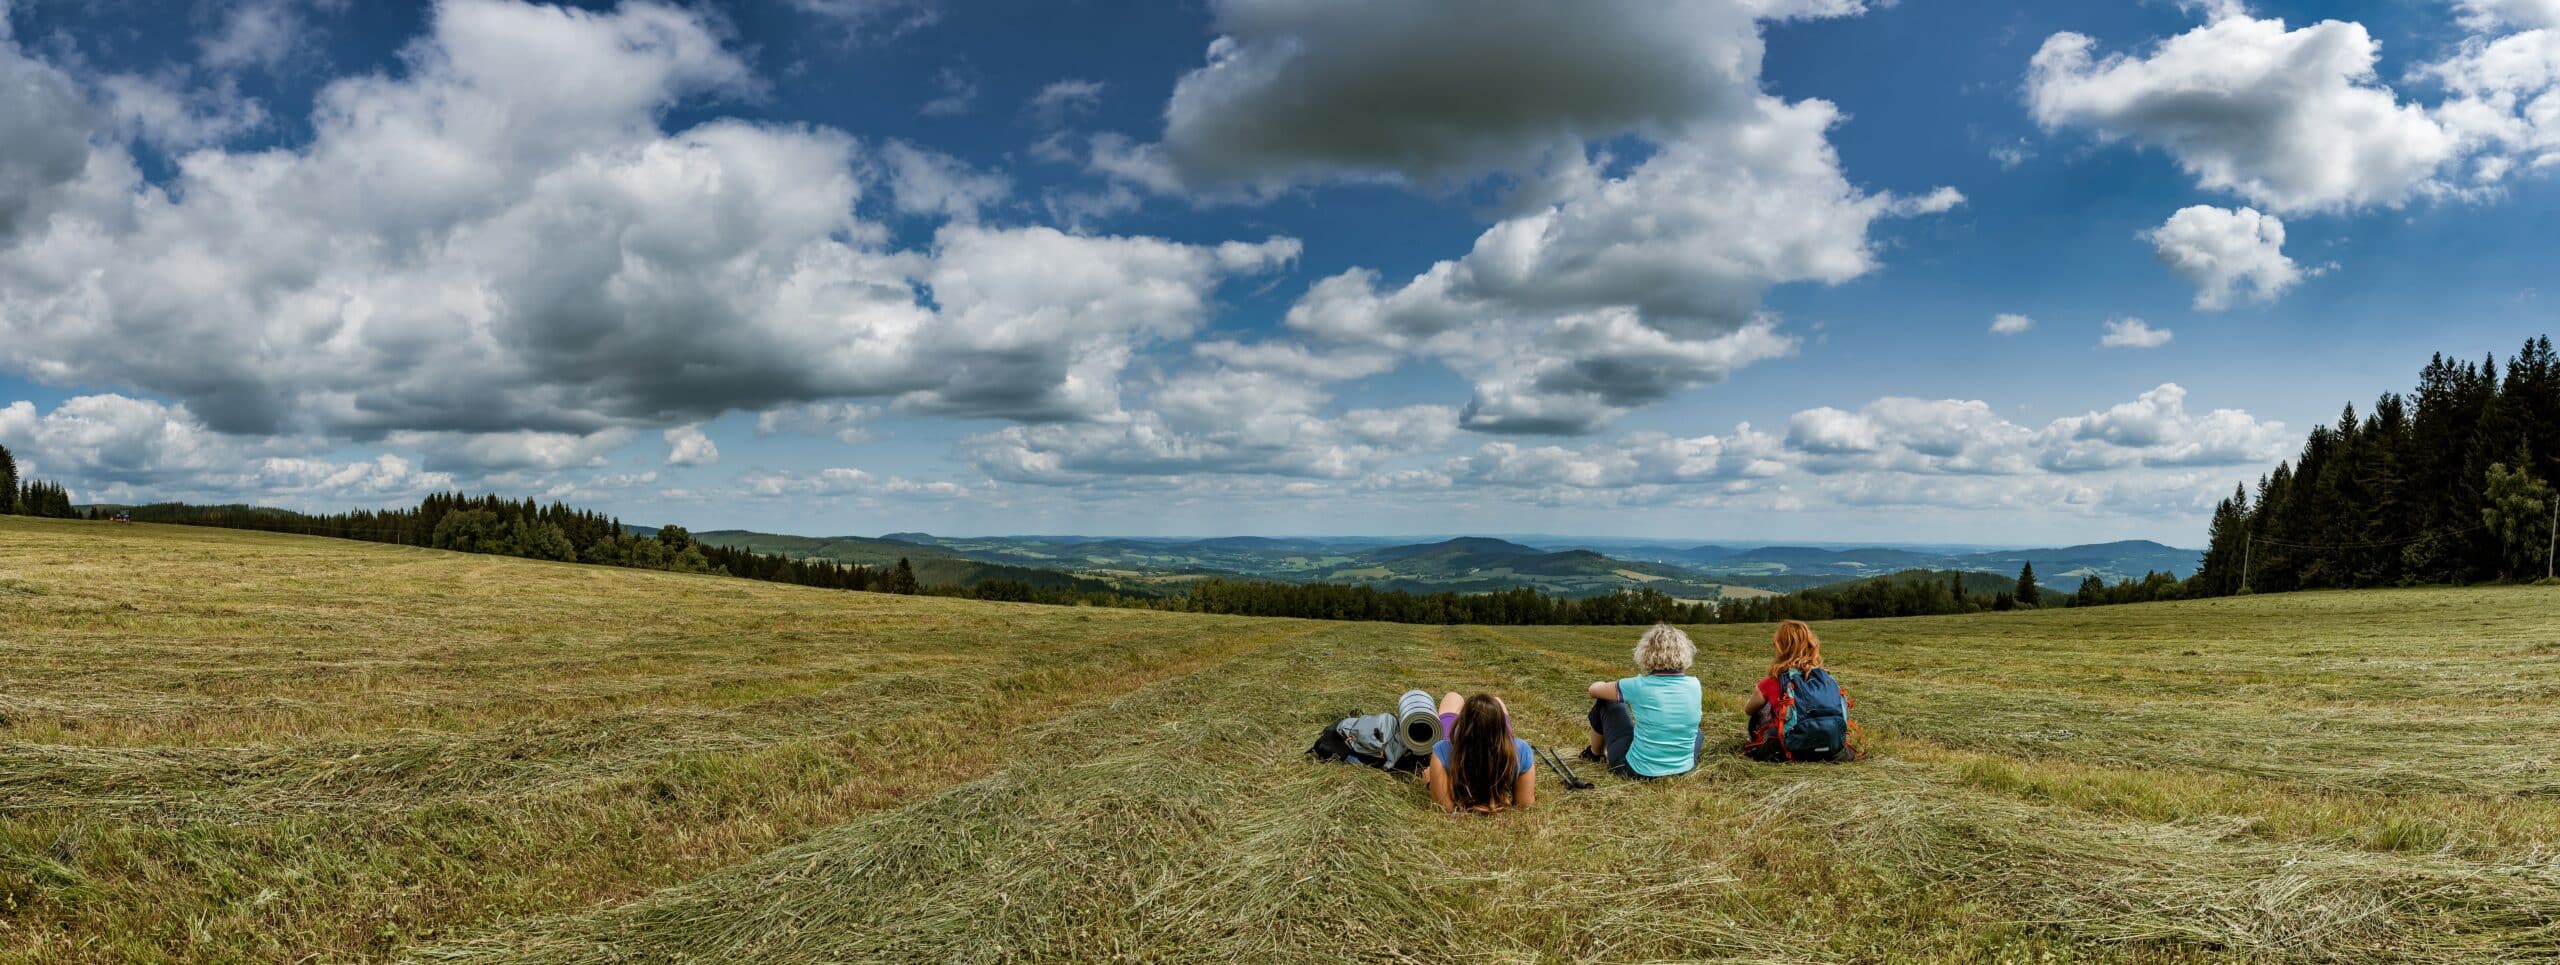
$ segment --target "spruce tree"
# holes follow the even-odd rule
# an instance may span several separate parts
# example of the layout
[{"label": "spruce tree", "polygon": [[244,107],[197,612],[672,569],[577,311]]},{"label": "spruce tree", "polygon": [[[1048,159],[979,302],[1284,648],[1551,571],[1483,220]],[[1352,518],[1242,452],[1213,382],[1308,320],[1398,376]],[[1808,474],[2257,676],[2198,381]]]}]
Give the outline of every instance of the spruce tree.
[{"label": "spruce tree", "polygon": [[920,586],[907,557],[900,557],[891,575],[888,591],[897,594],[913,595],[920,591]]},{"label": "spruce tree", "polygon": [[2041,605],[2041,594],[2036,582],[2031,561],[2022,566],[2013,597],[2019,606],[2033,607]]},{"label": "spruce tree", "polygon": [[18,474],[14,457],[5,446],[0,446],[0,514],[12,514],[17,512],[16,501],[18,490]]}]

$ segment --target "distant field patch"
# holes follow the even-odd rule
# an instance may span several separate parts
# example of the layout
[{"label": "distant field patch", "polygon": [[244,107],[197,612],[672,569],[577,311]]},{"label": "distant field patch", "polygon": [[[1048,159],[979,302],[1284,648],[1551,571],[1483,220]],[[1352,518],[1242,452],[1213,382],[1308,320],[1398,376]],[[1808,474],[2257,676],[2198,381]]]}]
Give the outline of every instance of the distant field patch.
[{"label": "distant field patch", "polygon": [[1648,583],[1668,579],[1663,576],[1643,573],[1626,569],[1619,569],[1611,571],[1616,575],[1640,583]]}]

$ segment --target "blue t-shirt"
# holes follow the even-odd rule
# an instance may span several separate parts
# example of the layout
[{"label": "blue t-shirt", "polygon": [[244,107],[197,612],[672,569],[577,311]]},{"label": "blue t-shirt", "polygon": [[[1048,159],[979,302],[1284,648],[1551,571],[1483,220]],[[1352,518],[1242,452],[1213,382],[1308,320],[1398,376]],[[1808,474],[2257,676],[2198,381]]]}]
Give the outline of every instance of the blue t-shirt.
[{"label": "blue t-shirt", "polygon": [[[1518,762],[1518,772],[1523,774],[1527,773],[1534,768],[1536,761],[1535,751],[1527,741],[1515,737],[1513,741],[1515,755]],[[1449,741],[1444,739],[1434,743],[1433,752],[1444,769],[1454,767],[1452,760],[1453,751]]]},{"label": "blue t-shirt", "polygon": [[1702,712],[1702,690],[1699,680],[1689,675],[1654,674],[1618,680],[1618,688],[1634,722],[1633,738],[1626,755],[1629,769],[1646,777],[1662,777],[1685,773],[1695,766]]}]

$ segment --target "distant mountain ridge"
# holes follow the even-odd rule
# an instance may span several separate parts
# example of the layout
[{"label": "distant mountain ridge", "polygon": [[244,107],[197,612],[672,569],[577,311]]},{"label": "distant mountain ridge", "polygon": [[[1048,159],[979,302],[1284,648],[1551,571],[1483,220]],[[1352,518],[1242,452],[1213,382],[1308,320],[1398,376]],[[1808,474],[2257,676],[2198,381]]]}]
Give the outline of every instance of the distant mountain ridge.
[{"label": "distant mountain ridge", "polygon": [[1526,587],[1561,596],[1584,596],[1648,587],[1681,599],[1713,599],[1829,586],[1918,569],[2013,575],[2030,562],[2044,586],[2068,590],[2091,574],[2111,583],[2158,571],[2182,578],[2195,570],[2202,554],[2142,539],[2012,551],[1935,552],[1925,548],[1651,543],[1614,547],[1541,539],[1537,545],[1497,537],[1469,536],[1418,542],[1359,537],[1262,537],[1157,538],[1076,536],[947,537],[905,530],[876,536],[806,537],[718,529],[694,534],[706,543],[878,566],[908,557],[928,582],[974,582],[1007,577],[1041,585],[1176,594],[1191,580],[1221,578],[1358,584],[1417,592],[1479,593]]},{"label": "distant mountain ridge", "polygon": [[2142,577],[2146,572],[2166,572],[2183,579],[2200,565],[2203,551],[2173,547],[2147,540],[2125,540],[2052,548],[1945,553],[1893,547],[1829,548],[1783,545],[1748,548],[1708,545],[1657,551],[1656,559],[1704,573],[1725,576],[1804,576],[1860,578],[1912,569],[2014,571],[2031,562],[2044,582],[2076,581],[2091,574],[2109,582]]}]

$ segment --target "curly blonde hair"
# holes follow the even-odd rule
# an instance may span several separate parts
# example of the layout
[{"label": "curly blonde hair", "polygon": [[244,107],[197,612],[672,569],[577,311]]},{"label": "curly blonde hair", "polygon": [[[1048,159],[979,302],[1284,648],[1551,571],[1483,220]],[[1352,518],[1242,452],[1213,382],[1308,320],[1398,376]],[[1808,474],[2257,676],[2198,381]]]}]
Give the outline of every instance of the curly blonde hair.
[{"label": "curly blonde hair", "polygon": [[1666,672],[1686,672],[1695,659],[1695,646],[1683,631],[1670,625],[1658,623],[1648,630],[1639,640],[1633,651],[1634,663],[1646,673]]}]

